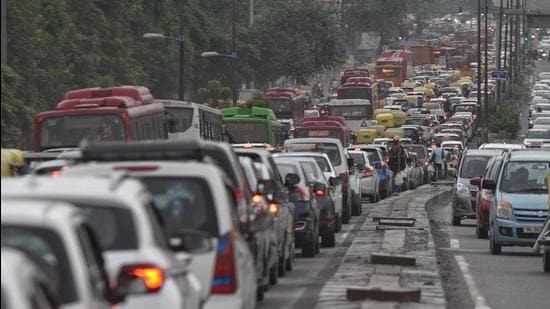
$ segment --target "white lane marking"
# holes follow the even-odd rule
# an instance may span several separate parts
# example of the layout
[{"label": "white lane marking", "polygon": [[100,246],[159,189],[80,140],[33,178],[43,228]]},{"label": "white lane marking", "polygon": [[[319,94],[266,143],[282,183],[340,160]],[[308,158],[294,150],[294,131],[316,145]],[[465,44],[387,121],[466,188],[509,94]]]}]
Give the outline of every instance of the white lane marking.
[{"label": "white lane marking", "polygon": [[452,238],[451,240],[450,238],[450,248],[455,249],[459,249],[460,247],[460,243],[458,239],[456,239]]},{"label": "white lane marking", "polygon": [[484,297],[479,291],[476,287],[473,277],[469,271],[469,265],[466,260],[464,256],[457,255],[455,258],[458,265],[462,273],[473,301],[476,309],[490,309],[490,307],[488,306]]}]

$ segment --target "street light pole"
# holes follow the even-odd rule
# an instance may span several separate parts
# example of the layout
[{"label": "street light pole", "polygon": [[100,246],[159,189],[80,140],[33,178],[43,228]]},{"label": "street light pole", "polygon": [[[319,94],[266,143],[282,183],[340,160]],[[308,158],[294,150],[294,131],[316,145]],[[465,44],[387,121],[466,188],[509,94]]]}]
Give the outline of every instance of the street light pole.
[{"label": "street light pole", "polygon": [[486,143],[489,117],[488,88],[488,33],[488,18],[489,20],[488,13],[488,0],[485,0],[485,25],[484,23],[485,28],[484,32],[485,34],[484,49],[484,107],[485,111],[484,116],[484,139]]},{"label": "street light pole", "polygon": [[179,44],[179,52],[180,56],[179,67],[179,74],[178,93],[179,99],[183,101],[184,99],[185,86],[184,81],[184,19],[183,15],[184,9],[184,1],[182,0],[180,2],[180,34],[178,42]]},{"label": "street light pole", "polygon": [[[232,49],[233,53],[237,53],[236,44],[236,9],[235,0],[232,0]],[[233,91],[232,100],[233,106],[237,106],[237,98],[238,92],[237,94],[236,65],[236,61],[233,61],[232,66],[232,85]]]},{"label": "street light pole", "polygon": [[481,103],[481,0],[478,0],[478,4],[477,25],[477,80],[477,103],[480,108],[481,112],[482,110],[482,115],[480,115],[480,120],[484,118],[481,117],[487,112],[483,110]]}]

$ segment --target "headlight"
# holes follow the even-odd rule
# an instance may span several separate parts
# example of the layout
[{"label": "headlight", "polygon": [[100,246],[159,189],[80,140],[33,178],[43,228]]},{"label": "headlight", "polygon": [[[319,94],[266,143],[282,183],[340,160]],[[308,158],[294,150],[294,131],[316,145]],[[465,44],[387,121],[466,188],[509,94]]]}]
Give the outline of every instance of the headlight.
[{"label": "headlight", "polygon": [[513,212],[512,207],[510,203],[506,201],[500,201],[497,206],[497,210],[496,215],[497,217],[505,219],[510,219],[510,221],[513,217]]},{"label": "headlight", "polygon": [[459,183],[458,182],[456,192],[459,197],[466,199],[470,199],[470,192],[469,188],[466,185]]}]

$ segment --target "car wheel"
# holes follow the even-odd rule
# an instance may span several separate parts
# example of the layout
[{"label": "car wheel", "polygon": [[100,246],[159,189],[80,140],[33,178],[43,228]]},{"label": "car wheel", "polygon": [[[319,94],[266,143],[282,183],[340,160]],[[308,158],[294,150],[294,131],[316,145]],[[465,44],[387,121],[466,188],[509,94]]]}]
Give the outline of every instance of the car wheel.
[{"label": "car wheel", "polygon": [[264,298],[265,294],[265,290],[264,286],[258,286],[257,289],[256,294],[256,298],[258,301],[262,301]]},{"label": "car wheel", "polygon": [[543,268],[544,272],[550,272],[550,249],[545,249],[543,253]]},{"label": "car wheel", "polygon": [[278,282],[278,265],[279,263],[272,268],[271,270],[270,268],[269,279],[269,284],[272,285],[276,285]]},{"label": "car wheel", "polygon": [[284,277],[286,272],[286,264],[287,258],[286,260],[283,256],[282,258],[280,258],[278,265],[278,276],[280,277]]},{"label": "car wheel", "polygon": [[452,221],[452,225],[455,226],[460,226],[461,224],[461,218],[459,217],[453,217]]},{"label": "car wheel", "polygon": [[502,250],[502,245],[498,244],[496,244],[492,230],[489,236],[490,240],[490,252],[491,254],[496,255],[501,254]]},{"label": "car wheel", "polygon": [[342,223],[345,224],[349,223],[350,217],[351,217],[350,212],[350,208],[352,207],[348,207],[351,205],[346,205],[342,210]]},{"label": "car wheel", "polygon": [[316,246],[314,242],[312,241],[305,243],[304,244],[302,247],[302,256],[305,257],[314,257],[316,252]]},{"label": "car wheel", "polygon": [[476,225],[476,236],[480,239],[486,239],[488,236],[487,230],[485,228],[481,227],[481,224],[478,218]]},{"label": "car wheel", "polygon": [[335,233],[334,231],[330,231],[330,232],[322,236],[322,243],[323,247],[334,247],[335,245]]}]

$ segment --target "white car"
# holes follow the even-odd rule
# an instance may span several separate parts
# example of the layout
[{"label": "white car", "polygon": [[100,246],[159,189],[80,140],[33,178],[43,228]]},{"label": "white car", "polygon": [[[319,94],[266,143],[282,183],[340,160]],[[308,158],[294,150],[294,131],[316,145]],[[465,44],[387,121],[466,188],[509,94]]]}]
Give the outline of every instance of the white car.
[{"label": "white car", "polygon": [[530,148],[539,148],[545,143],[550,143],[550,129],[529,129],[526,134],[525,136],[524,143],[525,147]]},{"label": "white car", "polygon": [[[335,170],[331,163],[328,154],[316,152],[288,152],[284,153],[277,153],[272,156],[275,158],[279,157],[286,158],[295,158],[300,161],[311,158],[315,160],[318,166],[322,171],[325,181],[332,183],[334,179],[338,178]],[[339,183],[330,186],[330,195],[334,203],[335,221],[336,223],[335,232],[340,231],[342,220],[342,212],[343,200],[341,184]]]},{"label": "white car", "polygon": [[[145,284],[140,285],[131,284],[141,279],[131,273],[139,269],[124,264],[117,271],[118,280],[114,281],[121,289],[117,290],[111,288],[104,266],[101,252],[94,234],[89,229],[84,216],[73,206],[65,203],[41,201],[3,199],[1,215],[2,251],[2,301],[5,301],[4,288],[14,297],[7,297],[10,308],[25,308],[25,297],[19,293],[40,289],[44,293],[56,293],[58,304],[68,308],[86,309],[91,308],[108,308],[122,300],[124,295],[119,292],[128,288],[130,284],[135,285],[134,293],[147,293]],[[24,253],[37,266],[34,270],[26,259],[17,259],[18,264],[14,264],[13,258],[18,256],[7,256],[5,261],[4,251],[8,246]],[[38,268],[47,278],[47,288],[24,284],[33,277],[41,277],[35,272]],[[12,181],[2,179],[2,194],[14,185],[24,186],[35,179]],[[41,284],[43,279],[37,278],[35,284]]]},{"label": "white car", "polygon": [[360,150],[359,151],[353,150],[348,150],[348,151],[354,160],[357,167],[358,172],[361,177],[361,195],[364,196],[369,197],[370,202],[378,202],[380,199],[380,181],[378,175],[374,166],[369,160],[367,152]]},{"label": "white car", "polygon": [[533,86],[533,90],[537,90],[535,91],[542,90],[546,90],[550,91],[550,86],[544,83],[538,83]]},{"label": "white car", "polygon": [[[112,177],[104,179],[95,177],[73,177],[65,176],[56,178],[31,176],[27,178],[1,180],[1,198],[18,199],[30,199],[40,201],[61,201],[70,203],[78,208],[97,237],[105,257],[105,265],[111,280],[116,280],[120,269],[125,267],[129,273],[133,273],[142,280],[147,289],[147,297],[140,295],[128,297],[124,303],[119,306],[123,308],[199,308],[202,302],[200,284],[196,277],[189,272],[190,255],[183,251],[178,252],[178,256],[171,252],[152,209],[153,200],[146,188],[137,180],[125,178],[115,173]],[[112,175],[115,170],[111,168],[108,173]],[[90,171],[83,175],[94,175]],[[62,225],[62,220],[56,223]]]},{"label": "white car", "polygon": [[538,118],[534,120],[533,127],[535,129],[550,129],[550,116],[548,117],[538,117]]},{"label": "white car", "polygon": [[60,302],[59,295],[54,289],[48,277],[28,256],[21,251],[7,247],[2,247],[1,256],[1,280],[2,302],[2,308],[35,309],[33,308],[50,309],[58,308]]},{"label": "white car", "polygon": [[[70,175],[93,175],[104,176],[115,170],[127,171],[131,176],[140,180],[152,195],[156,209],[164,222],[163,227],[165,235],[176,235],[184,231],[199,231],[207,235],[212,244],[211,248],[191,252],[193,258],[188,269],[198,278],[203,289],[203,298],[207,297],[204,308],[254,308],[256,304],[256,277],[254,261],[246,242],[238,232],[238,226],[234,225],[233,212],[237,208],[231,194],[224,183],[225,175],[216,165],[197,162],[131,161],[113,162],[89,163],[72,167],[65,174]],[[178,256],[184,252],[175,252]]]}]

